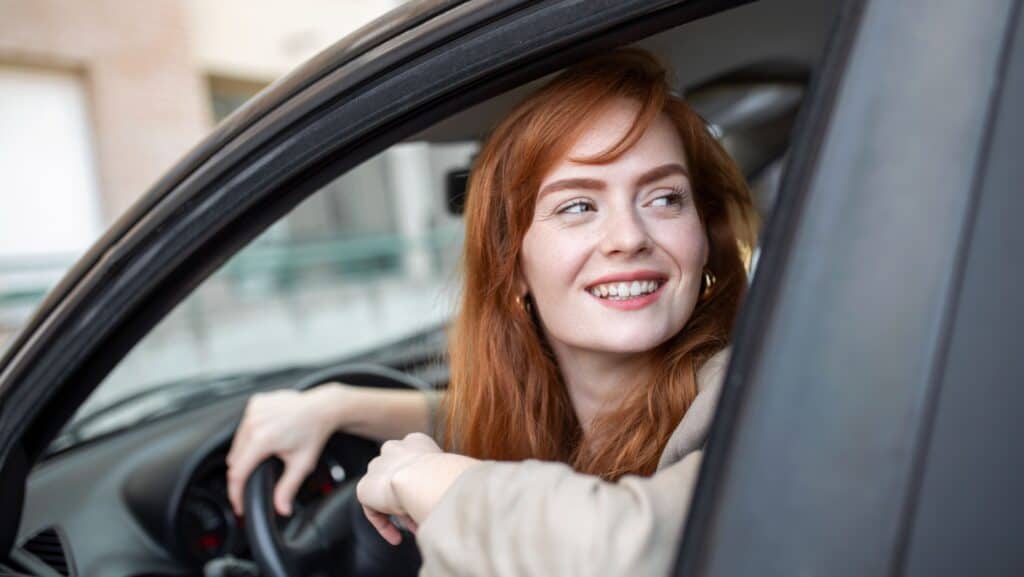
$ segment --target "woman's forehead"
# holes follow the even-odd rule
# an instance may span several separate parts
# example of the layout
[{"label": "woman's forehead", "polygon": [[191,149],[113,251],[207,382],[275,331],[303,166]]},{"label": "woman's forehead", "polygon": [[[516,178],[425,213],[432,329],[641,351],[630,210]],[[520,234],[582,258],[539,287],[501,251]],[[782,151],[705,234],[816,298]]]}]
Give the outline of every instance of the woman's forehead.
[{"label": "woman's forehead", "polygon": [[656,116],[643,134],[632,146],[610,161],[598,164],[591,160],[612,149],[623,140],[636,119],[636,106],[632,110],[622,107],[608,108],[604,113],[598,115],[569,148],[566,154],[555,163],[542,181],[546,182],[571,175],[587,174],[592,175],[645,172],[656,166],[674,163],[687,167],[683,143],[675,126],[664,113]]}]

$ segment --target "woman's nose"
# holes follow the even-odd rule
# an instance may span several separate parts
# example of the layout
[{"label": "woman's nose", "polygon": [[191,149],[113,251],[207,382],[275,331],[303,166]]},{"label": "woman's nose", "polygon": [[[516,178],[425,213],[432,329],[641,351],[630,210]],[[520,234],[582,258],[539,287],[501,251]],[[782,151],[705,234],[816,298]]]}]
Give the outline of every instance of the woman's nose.
[{"label": "woman's nose", "polygon": [[607,255],[619,254],[630,255],[642,252],[650,248],[651,240],[643,220],[634,210],[609,210],[605,220],[601,243],[601,251]]}]

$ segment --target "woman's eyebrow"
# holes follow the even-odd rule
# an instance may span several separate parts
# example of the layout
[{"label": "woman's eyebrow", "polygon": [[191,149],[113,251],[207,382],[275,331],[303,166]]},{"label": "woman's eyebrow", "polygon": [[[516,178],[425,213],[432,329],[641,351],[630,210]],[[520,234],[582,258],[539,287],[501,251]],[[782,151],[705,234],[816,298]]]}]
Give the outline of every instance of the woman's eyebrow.
[{"label": "woman's eyebrow", "polygon": [[676,174],[689,178],[689,175],[685,167],[678,163],[669,163],[654,168],[637,178],[635,185],[641,187],[650,184],[668,176]]},{"label": "woman's eyebrow", "polygon": [[581,178],[571,178],[554,181],[542,187],[538,194],[538,198],[546,194],[562,190],[571,189],[600,190],[604,190],[606,186],[605,182],[599,179]]},{"label": "woman's eyebrow", "polygon": [[[598,191],[605,190],[607,184],[600,179],[584,178],[569,178],[551,182],[542,187],[538,194],[538,198],[546,194],[563,190],[593,190]],[[655,182],[670,175],[679,174],[689,178],[686,168],[678,163],[670,163],[653,168],[640,176],[635,180],[635,186],[640,187]]]}]

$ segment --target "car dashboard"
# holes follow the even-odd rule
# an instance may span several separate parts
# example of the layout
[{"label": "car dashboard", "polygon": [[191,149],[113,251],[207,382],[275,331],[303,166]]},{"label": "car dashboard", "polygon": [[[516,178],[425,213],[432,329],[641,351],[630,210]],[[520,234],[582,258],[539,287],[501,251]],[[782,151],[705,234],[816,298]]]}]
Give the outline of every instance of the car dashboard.
[{"label": "car dashboard", "polygon": [[[171,415],[83,445],[61,453],[39,464],[29,477],[19,537],[19,556],[42,560],[58,574],[73,575],[135,577],[202,575],[206,562],[227,556],[243,559],[251,558],[242,520],[233,513],[227,499],[225,456],[249,395],[242,395],[189,411]],[[365,465],[379,451],[376,442],[337,433],[329,440],[317,467],[298,492],[293,518],[301,518],[302,510],[365,473]]]},{"label": "car dashboard", "polygon": [[[11,560],[29,568],[32,574],[71,577],[162,577],[203,575],[207,562],[228,557],[250,558],[243,520],[233,515],[226,496],[225,457],[250,393],[285,388],[305,389],[328,380],[339,380],[360,386],[415,388],[446,388],[449,376],[444,357],[446,333],[442,326],[357,356],[298,371],[270,372],[255,381],[251,390],[214,400],[195,408],[173,412],[58,452],[38,464],[28,477],[20,526]],[[375,442],[339,433],[329,439],[317,467],[298,492],[292,519],[302,519],[303,510],[364,473],[366,465],[380,450]]]},{"label": "car dashboard", "polygon": [[[251,560],[243,519],[233,512],[227,497],[226,470],[225,462],[228,446],[224,444],[202,458],[198,466],[185,472],[188,477],[182,493],[171,500],[168,508],[169,522],[172,534],[168,536],[178,555],[188,564],[201,567],[211,560],[226,556]],[[295,498],[293,518],[302,518],[305,510],[314,506],[321,500],[360,476],[366,461],[376,451],[374,443],[339,435],[328,443],[315,469],[301,486]]]}]

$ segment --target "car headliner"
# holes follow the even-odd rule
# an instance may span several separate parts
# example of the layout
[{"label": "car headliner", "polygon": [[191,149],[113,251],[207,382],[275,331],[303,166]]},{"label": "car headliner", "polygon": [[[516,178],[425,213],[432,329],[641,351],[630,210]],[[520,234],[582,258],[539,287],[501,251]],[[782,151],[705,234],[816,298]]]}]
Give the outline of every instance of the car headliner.
[{"label": "car headliner", "polygon": [[[712,17],[688,23],[681,29],[675,28],[647,38],[634,45],[653,52],[668,68],[677,92],[685,94],[694,88],[742,69],[767,63],[780,64],[792,69],[812,70],[822,55],[837,8],[837,4],[818,0],[779,0],[771,2],[755,2]],[[407,141],[452,142],[482,139],[488,129],[528,94],[550,79],[549,75],[488,100],[452,116],[411,137]],[[734,40],[738,30],[742,31],[745,41],[741,43]]]}]

